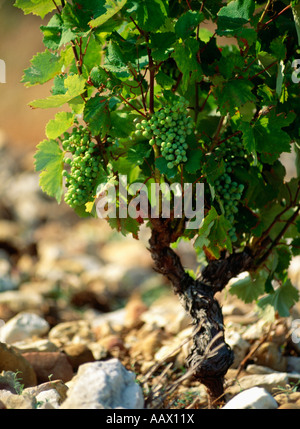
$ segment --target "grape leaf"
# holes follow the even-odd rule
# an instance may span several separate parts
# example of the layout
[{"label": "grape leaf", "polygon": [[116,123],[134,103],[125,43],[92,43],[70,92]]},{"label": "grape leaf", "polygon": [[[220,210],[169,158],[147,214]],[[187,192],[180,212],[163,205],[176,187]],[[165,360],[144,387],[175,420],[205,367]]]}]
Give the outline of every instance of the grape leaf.
[{"label": "grape leaf", "polygon": [[269,115],[261,116],[255,123],[253,127],[253,131],[256,144],[256,150],[261,153],[261,160],[266,163],[273,164],[282,152],[291,152],[291,139],[288,133],[282,130],[295,120],[296,115],[292,112],[287,115],[283,114],[277,115],[273,110]]},{"label": "grape leaf", "polygon": [[76,38],[76,33],[72,31],[72,29],[65,26],[61,15],[55,14],[50,20],[46,26],[41,26],[40,28],[44,35],[43,42],[45,46],[49,49],[55,50],[63,45],[68,43]]},{"label": "grape leaf", "polygon": [[103,68],[99,66],[94,66],[96,67],[93,67],[90,73],[90,79],[93,85],[97,88],[98,88],[102,85],[106,85],[106,83],[108,79],[108,74]]},{"label": "grape leaf", "polygon": [[102,85],[108,89],[109,90],[114,90],[120,87],[122,82],[118,79],[111,73],[103,68],[99,66],[98,66],[91,68],[90,74],[90,78],[93,85],[98,88]]},{"label": "grape leaf", "polygon": [[64,84],[67,77],[68,76],[64,75],[60,74],[61,75],[56,75],[53,80],[53,85],[50,92],[51,92],[52,95],[65,94],[67,91]]},{"label": "grape leaf", "polygon": [[291,249],[294,256],[296,256],[300,255],[300,238],[296,238],[292,241],[291,245]]},{"label": "grape leaf", "polygon": [[81,218],[87,218],[92,216],[96,217],[96,215],[94,213],[94,208],[92,208],[91,212],[88,212],[86,209],[86,204],[83,204],[79,206],[75,206],[74,209],[73,209],[77,216]]},{"label": "grape leaf", "polygon": [[139,222],[135,219],[128,217],[126,218],[110,218],[109,217],[108,222],[111,227],[111,228],[115,229],[119,232],[121,232],[125,237],[128,233],[132,233],[133,237],[137,239],[140,227],[140,226]]},{"label": "grape leaf", "polygon": [[163,156],[159,157],[155,160],[155,164],[156,168],[160,171],[160,173],[164,175],[168,178],[170,179],[175,177],[177,173],[177,169],[175,166],[172,168],[171,169],[167,167],[168,162]]},{"label": "grape leaf", "polygon": [[229,222],[225,218],[223,215],[218,215],[218,214],[213,206],[205,217],[203,223],[198,232],[198,236],[193,247],[201,249],[205,246],[213,256],[217,259],[220,257],[220,251],[226,249],[230,252],[232,252],[232,245],[230,239],[228,235],[228,231],[231,226]]},{"label": "grape leaf", "polygon": [[283,40],[279,37],[271,41],[270,47],[272,54],[273,52],[274,57],[278,59],[279,60],[285,60],[286,56],[286,47]]},{"label": "grape leaf", "polygon": [[185,39],[191,35],[194,31],[198,24],[200,24],[205,18],[204,14],[201,12],[189,10],[187,12],[180,16],[178,20],[175,25],[175,32],[179,38]]},{"label": "grape leaf", "polygon": [[231,78],[242,70],[244,66],[244,59],[241,54],[238,48],[234,46],[224,46],[221,53],[222,55],[218,63],[218,68],[220,72],[225,79],[229,79]]},{"label": "grape leaf", "polygon": [[160,28],[164,24],[166,19],[168,15],[168,4],[166,0],[136,0],[129,2],[127,13],[131,14],[132,12],[136,12],[137,23],[140,28],[145,31],[151,32]]},{"label": "grape leaf", "polygon": [[103,5],[104,13],[89,22],[90,27],[93,28],[97,27],[103,24],[116,14],[123,8],[127,1],[128,0],[106,0],[105,4]]},{"label": "grape leaf", "polygon": [[270,293],[269,295],[262,298],[258,301],[258,305],[260,308],[264,308],[268,305],[274,306],[274,310],[278,312],[279,316],[284,317],[288,317],[290,314],[290,309],[299,299],[299,292],[291,283],[289,278],[285,283],[276,289],[274,293]]},{"label": "grape leaf", "polygon": [[170,90],[176,82],[175,80],[165,73],[160,70],[156,75],[156,81],[158,85],[167,90]]},{"label": "grape leaf", "polygon": [[298,38],[298,43],[300,46],[300,3],[293,5],[292,8],[293,15],[296,29]]},{"label": "grape leaf", "polygon": [[35,170],[40,172],[40,179],[39,183],[43,191],[50,196],[55,197],[59,204],[62,198],[63,190],[63,183],[62,179],[63,165],[63,157],[64,155],[58,144],[55,140],[45,140],[37,145],[37,151],[34,156],[35,160]]},{"label": "grape leaf", "polygon": [[16,0],[14,6],[19,8],[22,9],[25,15],[32,13],[33,14],[39,16],[43,19],[47,14],[51,12],[55,9],[55,3],[49,0]]},{"label": "grape leaf", "polygon": [[57,54],[53,53],[46,49],[45,51],[34,56],[31,61],[31,67],[24,70],[24,74],[21,81],[27,87],[33,86],[38,84],[42,84],[50,80],[61,71],[62,65],[61,57]]},{"label": "grape leaf", "polygon": [[210,243],[208,247],[210,253],[212,253],[215,258],[219,259],[220,257],[221,251],[227,249],[229,253],[232,253],[232,244],[228,232],[231,227],[231,223],[227,220],[223,214],[216,219],[212,227],[209,235],[209,239]]},{"label": "grape leaf", "polygon": [[108,102],[107,98],[99,95],[101,94],[97,94],[88,100],[85,106],[84,111],[84,121],[88,123],[92,134],[96,136],[101,134],[103,136],[105,135],[110,127],[110,115],[108,106]]},{"label": "grape leaf", "polygon": [[140,143],[134,146],[129,149],[127,159],[135,165],[141,165],[144,161],[145,158],[148,158],[152,150],[151,146],[144,142],[145,143]]},{"label": "grape leaf", "polygon": [[195,240],[194,245],[195,249],[199,249],[202,250],[203,246],[208,247],[210,242],[208,238],[209,235],[212,227],[214,223],[218,216],[218,214],[214,207],[212,207],[209,211],[207,215],[205,217],[201,226],[199,230],[197,239]]},{"label": "grape leaf", "polygon": [[118,76],[121,77],[125,77],[129,76],[128,60],[127,59],[117,43],[113,42],[115,41],[110,41],[110,42],[107,49],[104,66],[108,70],[114,73]]},{"label": "grape leaf", "polygon": [[198,150],[188,150],[187,155],[188,159],[186,163],[184,163],[184,171],[189,172],[187,173],[193,174],[200,170],[202,168],[203,156],[202,152]]},{"label": "grape leaf", "polygon": [[276,252],[278,256],[278,262],[276,268],[276,272],[280,273],[283,272],[288,269],[289,266],[292,258],[292,254],[291,250],[289,246],[281,245],[282,246],[277,246],[276,251]]},{"label": "grape leaf", "polygon": [[53,50],[57,49],[60,45],[61,37],[61,30],[62,20],[60,16],[61,15],[55,14],[50,20],[47,25],[48,26],[41,26],[40,28],[43,33],[44,36],[43,41],[44,45],[49,49],[53,49]]},{"label": "grape leaf", "polygon": [[75,117],[72,113],[68,112],[59,112],[55,115],[55,119],[50,120],[46,126],[46,134],[49,139],[55,139],[61,135],[71,127],[74,122]]},{"label": "grape leaf", "polygon": [[126,139],[126,141],[128,141],[128,137],[135,129],[134,119],[136,118],[136,115],[127,112],[113,111],[110,113],[111,121],[111,129],[110,133],[112,136]]},{"label": "grape leaf", "polygon": [[42,109],[59,107],[66,103],[70,101],[74,98],[82,94],[85,90],[85,86],[86,80],[82,75],[69,75],[64,81],[64,86],[66,90],[65,94],[59,94],[50,96],[44,99],[35,100],[29,103],[32,108],[44,108]]},{"label": "grape leaf", "polygon": [[197,60],[197,56],[196,55],[199,49],[199,45],[197,41],[193,38],[189,38],[184,41],[175,45],[175,50],[172,55],[176,62],[179,69],[183,73],[182,82],[182,88],[184,92],[187,89],[188,85],[201,80],[203,73],[200,65]]},{"label": "grape leaf", "polygon": [[242,106],[247,102],[251,101],[255,102],[257,97],[252,93],[253,85],[252,83],[245,79],[230,79],[226,81],[221,82],[219,77],[214,79],[216,84],[214,91],[214,94],[219,106],[218,107],[221,114],[226,116],[228,113],[233,116],[238,108]]},{"label": "grape leaf", "polygon": [[240,106],[239,111],[240,117],[243,122],[250,123],[252,120],[255,114],[256,108],[255,103],[251,101],[249,101],[244,104]]},{"label": "grape leaf", "polygon": [[152,33],[151,36],[150,49],[151,47],[152,56],[155,61],[162,61],[167,59],[172,51],[175,50],[173,46],[176,41],[176,38],[175,33],[169,32],[164,32],[160,33]]},{"label": "grape leaf", "polygon": [[252,0],[233,0],[221,9],[218,13],[217,29],[216,31],[218,35],[223,36],[229,36],[237,34],[240,29],[249,21],[253,14],[255,6],[255,2]]},{"label": "grape leaf", "polygon": [[242,141],[244,146],[248,153],[253,155],[256,162],[257,164],[256,144],[254,136],[253,129],[249,123],[242,120],[239,123],[239,128],[242,132]]},{"label": "grape leaf", "polygon": [[206,156],[204,160],[203,171],[205,177],[207,181],[210,185],[214,186],[214,182],[218,179],[219,176],[225,172],[225,164],[223,160],[224,159],[215,159],[214,157],[210,156]]},{"label": "grape leaf", "polygon": [[229,289],[229,293],[232,295],[235,295],[246,303],[250,303],[258,299],[258,297],[262,295],[265,291],[265,285],[268,275],[265,270],[261,270],[256,273],[252,273],[232,283]]}]

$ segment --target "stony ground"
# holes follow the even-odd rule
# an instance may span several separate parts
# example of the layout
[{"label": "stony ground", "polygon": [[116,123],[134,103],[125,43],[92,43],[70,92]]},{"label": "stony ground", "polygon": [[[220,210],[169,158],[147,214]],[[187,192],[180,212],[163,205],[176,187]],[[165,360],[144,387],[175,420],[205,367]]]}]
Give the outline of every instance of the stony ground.
[{"label": "stony ground", "polygon": [[[192,328],[189,320],[167,283],[153,271],[151,258],[147,249],[148,232],[143,230],[140,241],[123,237],[110,230],[105,222],[98,220],[79,220],[65,204],[58,205],[39,190],[37,174],[33,172],[32,153],[12,153],[2,136],[0,145],[0,408],[79,408],[84,406],[93,408],[135,407],[139,408],[190,409],[208,408],[206,390],[186,372],[184,365],[191,341]],[[255,408],[259,399],[262,408],[300,408],[300,344],[295,341],[295,320],[300,319],[300,306],[295,306],[289,318],[268,322],[261,319],[253,305],[246,305],[225,292],[219,298],[223,306],[227,340],[235,352],[235,360],[226,377],[226,389],[222,407],[246,407],[231,401],[237,400],[250,401]],[[184,264],[190,267],[196,266],[193,252],[187,245],[179,248]],[[295,259],[290,274],[294,284],[300,286],[300,261]],[[120,390],[122,394],[112,400],[116,390]],[[95,383],[97,392],[91,395]],[[101,383],[104,390],[99,393]]]}]

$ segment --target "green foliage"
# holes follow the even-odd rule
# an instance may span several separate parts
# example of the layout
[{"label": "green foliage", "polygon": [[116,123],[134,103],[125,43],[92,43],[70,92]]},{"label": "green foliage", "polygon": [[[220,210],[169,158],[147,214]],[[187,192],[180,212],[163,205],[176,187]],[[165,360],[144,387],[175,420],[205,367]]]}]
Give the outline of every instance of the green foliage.
[{"label": "green foliage", "polygon": [[55,8],[55,4],[52,2],[48,0],[16,0],[15,4],[14,5],[19,8],[23,10],[24,14],[29,14],[31,13],[40,17],[43,18],[49,13],[53,11]]},{"label": "green foliage", "polygon": [[22,80],[25,84],[26,88],[38,84],[42,84],[54,78],[60,71],[62,67],[62,62],[61,57],[54,53],[53,53],[46,49],[43,53],[40,53],[33,57],[31,63],[31,67],[24,71],[24,75]]},{"label": "green foliage", "polygon": [[36,171],[41,171],[40,178],[40,185],[42,190],[50,196],[56,198],[59,203],[63,194],[62,178],[63,170],[63,152],[60,148],[58,142],[54,140],[45,140],[38,144],[37,149],[38,149],[35,155],[35,167]]},{"label": "green foliage", "polygon": [[[261,308],[272,306],[280,315],[285,315],[298,297],[297,291],[286,277],[291,258],[299,254],[300,217],[299,154],[300,123],[299,86],[294,80],[294,61],[299,58],[299,1],[275,1],[233,0],[225,3],[220,0],[191,1],[167,0],[73,0],[63,1],[39,0],[29,1],[17,0],[14,4],[26,14],[32,13],[43,18],[51,13],[49,20],[40,27],[45,51],[34,56],[22,79],[26,87],[53,81],[50,96],[29,103],[32,108],[62,108],[46,126],[46,139],[38,145],[34,165],[40,173],[40,185],[46,193],[60,201],[63,195],[80,216],[97,216],[96,208],[97,198],[111,186],[116,186],[116,197],[123,197],[118,203],[115,217],[107,215],[108,224],[125,235],[129,233],[138,238],[140,225],[147,221],[151,229],[151,216],[121,217],[121,203],[128,204],[134,199],[134,192],[122,195],[119,175],[126,175],[128,187],[138,184],[150,189],[151,184],[193,184],[193,190],[200,181],[205,183],[204,220],[198,229],[188,230],[175,220],[171,225],[177,238],[194,239],[195,250],[201,259],[209,260],[224,258],[234,252],[250,249],[253,256],[253,267],[248,274],[230,287],[230,291],[247,302],[258,301]],[[66,141],[72,137],[74,127],[83,131],[95,149],[89,165],[84,161],[86,146],[80,141],[73,143],[71,161],[66,161]],[[296,176],[288,180],[281,159],[282,153],[291,153],[294,148],[296,152]],[[164,115],[181,99],[186,102],[180,114],[174,110],[175,119],[166,128]],[[72,180],[82,177],[82,186],[70,185],[64,162],[76,164]],[[83,199],[74,205],[74,192],[81,188]],[[92,166],[97,169],[86,186],[86,174]],[[206,28],[209,21],[215,26],[215,34]],[[149,194],[149,206],[154,206],[156,199]],[[178,123],[189,117],[189,126]],[[176,206],[171,204],[171,218]]]},{"label": "green foliage", "polygon": [[[51,108],[56,108],[64,105],[64,104],[72,102],[76,98],[85,92],[85,86],[86,82],[83,76],[74,74],[75,75],[69,75],[64,81],[64,85],[65,93],[61,94],[56,94],[43,99],[36,100],[30,103],[30,106],[34,108],[40,108],[44,109]],[[83,100],[81,100],[82,108],[84,107]]]},{"label": "green foliage", "polygon": [[75,115],[73,113],[69,112],[58,112],[55,116],[55,118],[49,121],[47,125],[46,126],[46,134],[49,139],[56,139],[66,132],[73,124],[75,119]]}]

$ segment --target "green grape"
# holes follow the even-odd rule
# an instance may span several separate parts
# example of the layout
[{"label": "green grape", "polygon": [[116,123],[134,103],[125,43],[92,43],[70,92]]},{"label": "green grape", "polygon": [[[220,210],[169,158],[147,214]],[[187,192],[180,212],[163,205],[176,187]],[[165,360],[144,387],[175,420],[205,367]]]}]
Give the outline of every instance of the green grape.
[{"label": "green grape", "polygon": [[88,202],[93,194],[94,183],[98,175],[101,159],[100,155],[97,151],[97,145],[91,140],[89,132],[82,126],[79,127],[74,127],[70,134],[65,133],[62,143],[63,149],[71,153],[74,157],[70,158],[64,159],[65,164],[69,165],[69,172],[65,170],[62,175],[66,178],[65,184],[67,189],[64,200],[70,207],[75,208]]},{"label": "green grape", "polygon": [[[179,97],[172,105],[164,107],[153,114],[149,120],[144,119],[140,122],[136,123],[136,128],[135,132],[136,136],[148,139],[150,145],[159,147],[162,155],[168,161],[168,167],[171,168],[185,162],[188,160],[187,153],[188,145],[186,141],[187,136],[193,132],[194,124],[192,118],[187,115],[187,111],[188,105],[186,101],[183,97]],[[172,154],[172,158],[170,158],[170,154]]]},{"label": "green grape", "polygon": [[242,197],[245,188],[243,184],[238,184],[234,178],[235,166],[249,166],[249,162],[247,154],[243,148],[243,144],[238,137],[233,137],[225,141],[215,148],[212,155],[218,160],[223,160],[225,167],[225,172],[215,181],[215,191],[222,206],[223,206],[225,218],[230,222],[231,226],[228,232],[229,236],[233,242],[237,241],[238,239],[235,226],[236,220],[236,215],[239,211],[239,203]]}]

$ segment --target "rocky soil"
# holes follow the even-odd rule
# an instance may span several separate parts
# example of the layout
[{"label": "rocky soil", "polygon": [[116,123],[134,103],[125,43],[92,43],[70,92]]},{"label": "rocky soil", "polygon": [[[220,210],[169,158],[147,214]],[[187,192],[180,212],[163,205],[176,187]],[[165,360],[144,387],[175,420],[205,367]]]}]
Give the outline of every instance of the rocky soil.
[{"label": "rocky soil", "polygon": [[[3,136],[0,139],[0,409],[59,409],[100,408],[204,409],[208,407],[206,391],[185,369],[184,362],[189,350],[192,332],[190,321],[166,282],[153,271],[151,258],[147,249],[148,231],[142,231],[140,241],[123,237],[109,229],[105,222],[95,219],[79,220],[64,203],[59,206],[40,191],[38,184],[38,175],[33,173],[33,153],[12,153]],[[235,360],[226,377],[226,389],[221,408],[269,408],[276,409],[293,408],[300,409],[300,340],[300,335],[295,335],[300,326],[300,305],[296,305],[287,319],[276,319],[273,323],[262,320],[253,305],[246,305],[225,292],[218,297],[222,303],[226,326],[227,341],[235,351]],[[194,268],[196,264],[193,252],[185,245],[178,248],[185,265]],[[293,283],[300,288],[300,260],[294,259],[290,274]]]}]

